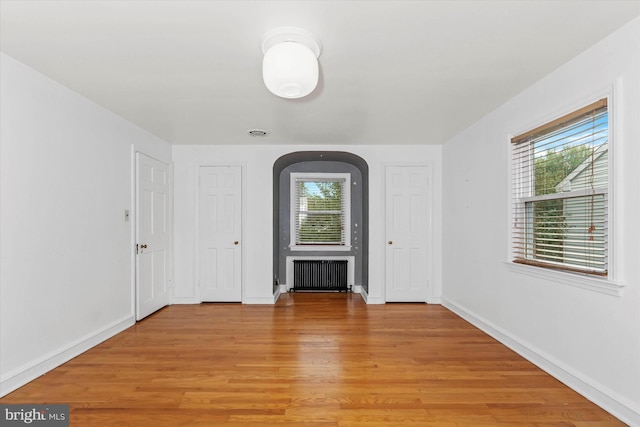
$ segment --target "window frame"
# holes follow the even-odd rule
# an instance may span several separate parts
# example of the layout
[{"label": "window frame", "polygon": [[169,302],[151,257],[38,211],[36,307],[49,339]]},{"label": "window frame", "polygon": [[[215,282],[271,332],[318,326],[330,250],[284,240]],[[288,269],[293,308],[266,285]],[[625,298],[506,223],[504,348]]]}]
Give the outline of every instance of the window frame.
[{"label": "window frame", "polygon": [[[293,251],[341,251],[343,252],[351,250],[351,174],[345,173],[292,172],[290,175],[290,195],[289,199],[290,207],[290,241],[289,248]],[[312,244],[302,245],[296,243],[298,231],[296,221],[296,208],[297,202],[296,198],[298,193],[296,183],[301,180],[308,181],[338,181],[342,182],[342,199],[344,203],[342,210],[344,229],[344,244]]]},{"label": "window frame", "polygon": [[[613,264],[612,260],[614,232],[613,198],[608,196],[612,193],[612,188],[615,176],[614,172],[613,139],[614,118],[612,104],[610,95],[603,95],[590,102],[581,103],[580,107],[569,110],[569,113],[555,115],[549,120],[542,121],[542,125],[530,127],[528,131],[519,134],[509,139],[510,154],[509,159],[509,183],[510,187],[509,208],[510,228],[509,237],[510,259],[508,263],[510,269],[529,275],[558,279],[565,276],[567,284],[574,285],[582,280],[586,288],[594,290],[594,284],[603,283],[600,289],[603,293],[618,295],[623,286],[613,282]],[[532,187],[536,183],[532,177],[535,173],[533,151],[525,149],[530,155],[516,159],[514,155],[520,143],[527,143],[526,139],[556,127],[572,121],[589,111],[596,110],[605,106],[607,113],[607,138],[604,143],[608,145],[607,172],[608,182],[606,187],[550,194],[534,195]],[[606,201],[604,211],[607,216],[605,224],[605,240],[604,247],[606,259],[605,273],[599,273],[565,265],[525,258],[521,251],[528,252],[527,233],[527,204],[547,200],[561,200],[576,197],[592,196],[603,195]],[[518,242],[515,233],[523,233],[524,239]],[[523,174],[515,174],[518,170]]]}]

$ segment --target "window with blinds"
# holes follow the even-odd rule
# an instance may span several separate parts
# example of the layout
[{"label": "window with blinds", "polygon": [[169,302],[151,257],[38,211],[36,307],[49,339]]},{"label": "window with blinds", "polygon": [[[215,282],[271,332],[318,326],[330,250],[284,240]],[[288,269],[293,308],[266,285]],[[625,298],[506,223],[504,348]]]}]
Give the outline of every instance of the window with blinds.
[{"label": "window with blinds", "polygon": [[608,220],[609,134],[607,100],[603,99],[516,137],[512,138],[512,215],[513,219],[512,246],[514,262],[564,270],[606,276],[608,272]]},{"label": "window with blinds", "polygon": [[350,174],[318,174],[297,173],[291,174],[292,196],[291,204],[292,208],[291,245],[299,248],[317,248],[321,246],[345,247],[349,246],[350,224],[350,211],[349,207],[350,197]]}]

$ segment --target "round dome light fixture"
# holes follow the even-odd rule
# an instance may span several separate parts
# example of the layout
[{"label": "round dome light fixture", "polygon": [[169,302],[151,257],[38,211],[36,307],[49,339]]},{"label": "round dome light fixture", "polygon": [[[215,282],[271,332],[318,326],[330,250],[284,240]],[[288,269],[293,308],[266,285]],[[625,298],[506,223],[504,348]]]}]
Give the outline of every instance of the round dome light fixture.
[{"label": "round dome light fixture", "polygon": [[274,94],[280,97],[291,99],[300,98],[308,95],[316,88],[319,75],[318,58],[321,51],[320,41],[314,35],[303,29],[292,27],[282,27],[270,31],[265,37],[262,48],[264,54],[263,63],[263,79],[266,87]]}]

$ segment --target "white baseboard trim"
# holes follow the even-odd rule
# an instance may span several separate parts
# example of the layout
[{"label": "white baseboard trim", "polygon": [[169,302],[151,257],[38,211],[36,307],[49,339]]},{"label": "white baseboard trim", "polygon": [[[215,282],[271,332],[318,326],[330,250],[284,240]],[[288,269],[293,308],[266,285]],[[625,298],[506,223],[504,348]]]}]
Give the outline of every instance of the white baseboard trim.
[{"label": "white baseboard trim", "polygon": [[63,364],[93,347],[123,331],[135,323],[135,315],[129,315],[121,319],[115,321],[98,330],[72,342],[40,358],[26,364],[3,375],[0,381],[0,397],[4,396]]},{"label": "white baseboard trim", "polygon": [[362,297],[367,304],[384,304],[386,303],[384,299],[380,297],[372,297],[370,294],[369,296],[368,292],[363,288],[362,287],[360,293]]},{"label": "white baseboard trim", "polygon": [[280,286],[277,286],[275,291],[274,294],[274,304],[278,301],[279,297],[284,293],[286,293],[286,285],[284,285],[284,287],[285,291],[283,293],[283,285],[278,285]]},{"label": "white baseboard trim", "polygon": [[280,295],[279,288],[274,295],[270,297],[248,297],[243,299],[242,303],[245,304],[269,304],[273,305],[276,302]]},{"label": "white baseboard trim", "polygon": [[442,298],[440,297],[427,297],[426,303],[429,304],[435,304],[439,305],[442,304]]},{"label": "white baseboard trim", "polygon": [[171,300],[171,304],[177,304],[175,305],[184,304],[199,304],[202,302],[197,299],[193,297],[172,297]]},{"label": "white baseboard trim", "polygon": [[580,394],[631,426],[640,426],[640,406],[620,396],[615,392],[569,367],[531,345],[510,334],[491,322],[484,319],[452,301],[442,298],[442,305],[494,338]]}]

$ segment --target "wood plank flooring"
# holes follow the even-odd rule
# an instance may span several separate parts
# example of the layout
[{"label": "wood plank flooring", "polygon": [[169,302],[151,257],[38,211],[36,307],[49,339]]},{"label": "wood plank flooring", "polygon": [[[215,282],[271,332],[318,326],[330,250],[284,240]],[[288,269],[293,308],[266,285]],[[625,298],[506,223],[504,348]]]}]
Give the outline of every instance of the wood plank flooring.
[{"label": "wood plank flooring", "polygon": [[418,304],[366,305],[358,294],[307,294],[283,295],[275,306],[228,304],[177,305],[165,308],[113,338],[1,399],[0,403],[69,403],[71,426],[154,426],[303,426],[307,427],[528,426],[619,426],[623,423],[441,306]]}]

